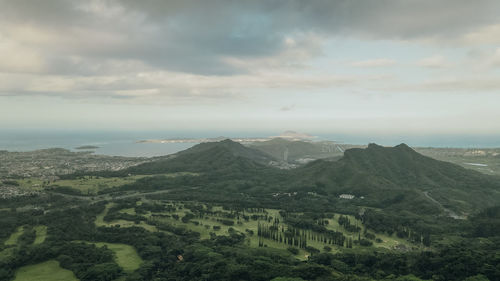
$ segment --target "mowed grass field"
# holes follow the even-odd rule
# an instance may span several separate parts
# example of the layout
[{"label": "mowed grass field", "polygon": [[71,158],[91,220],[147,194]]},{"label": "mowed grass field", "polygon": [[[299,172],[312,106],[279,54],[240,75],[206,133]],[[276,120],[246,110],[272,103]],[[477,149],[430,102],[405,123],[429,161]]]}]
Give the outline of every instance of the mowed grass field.
[{"label": "mowed grass field", "polygon": [[[248,221],[240,220],[238,224],[235,219],[235,225],[229,226],[225,225],[217,221],[218,217],[207,216],[203,219],[197,218],[193,218],[190,222],[184,223],[180,220],[176,220],[172,218],[161,218],[160,221],[179,227],[184,227],[188,229],[199,233],[202,239],[209,239],[211,231],[217,235],[229,235],[229,229],[231,228],[246,235],[246,239],[245,243],[249,246],[255,248],[259,247],[259,238],[257,234],[258,230],[258,224],[271,224],[263,220],[251,220]],[[336,246],[323,243],[318,241],[308,240],[307,245],[315,248],[325,253],[324,246],[328,246],[332,248],[331,252],[334,253],[340,251],[341,247]],[[290,246],[286,244],[275,241],[271,239],[267,239],[263,238],[262,240],[266,247],[285,250]],[[273,209],[265,209],[268,215],[274,218],[278,218],[283,222],[283,218],[279,215],[279,210]],[[310,253],[303,249],[299,249],[299,253],[295,257],[301,260],[306,260]],[[174,213],[180,216],[181,218],[190,210],[183,209]],[[348,237],[352,235],[353,239],[358,236],[341,231]],[[214,230],[212,226],[219,226],[220,230]],[[253,231],[253,235],[250,235],[247,230]],[[333,227],[329,226],[327,228],[333,230]],[[198,226],[193,222],[199,222]],[[247,215],[251,215],[254,213],[247,213]],[[283,224],[286,230],[287,225]],[[172,213],[164,213],[167,214],[174,214]],[[334,229],[338,231],[341,229]]]},{"label": "mowed grass field", "polygon": [[[234,225],[225,225],[219,220],[224,219],[223,215],[230,212],[219,206],[215,206],[211,208],[211,212],[215,212],[220,215],[215,215],[205,214],[202,218],[196,217],[185,223],[180,219],[187,214],[191,212],[184,203],[178,202],[169,202],[168,204],[175,207],[176,211],[167,211],[163,212],[147,213],[144,217],[174,226],[185,228],[200,233],[201,239],[209,239],[211,234],[222,235],[228,235],[231,228],[246,235],[245,243],[251,247],[259,247],[258,224],[265,224],[269,226],[273,224],[263,219],[256,220],[250,219],[246,222],[242,217],[240,220],[234,219],[228,219],[234,221]],[[374,247],[393,249],[398,246],[403,246],[409,249],[419,247],[410,243],[404,239],[399,238],[394,235],[381,234],[375,233],[376,237],[381,239],[381,242],[372,241],[374,246],[366,247],[355,244],[353,246],[353,250],[365,250]],[[142,227],[149,231],[158,231],[156,227],[141,221],[139,224],[125,220],[118,220],[110,222],[105,222],[102,220],[114,203],[108,203],[104,211],[97,217],[95,222],[96,226],[111,226],[120,225],[120,227],[128,227],[135,226]],[[328,219],[328,224],[324,226],[330,230],[342,232],[347,239],[351,238],[354,241],[358,239],[358,232],[348,232],[343,227],[338,224],[338,219],[341,214],[334,214],[334,219]],[[309,239],[306,244],[324,252],[328,251],[323,248],[327,246],[331,248],[331,252],[338,252],[347,248],[330,244],[315,240]],[[254,213],[250,212],[244,212],[247,216],[258,215],[266,215],[273,218],[278,218],[281,225],[287,230],[288,226],[284,221],[277,209],[266,209],[261,212]],[[271,239],[260,238],[266,247],[285,250],[290,246]],[[361,237],[364,237],[363,233],[365,229],[361,222],[353,216],[347,215],[352,224],[356,225],[361,228]],[[299,249],[299,253],[295,256],[299,259],[304,260],[310,253],[303,249]],[[136,213],[134,208],[126,208],[119,211],[123,213],[134,214]],[[206,207],[203,203],[194,203],[197,204]],[[179,219],[174,219],[173,215],[177,215]]]},{"label": "mowed grass field", "polygon": [[97,242],[85,242],[90,243],[96,245],[97,247],[101,247],[105,246],[111,250],[115,253],[115,260],[118,265],[123,268],[123,270],[127,272],[131,272],[139,268],[143,261],[136,251],[134,247],[124,244],[113,243]]},{"label": "mowed grass field", "polygon": [[[272,224],[261,219],[244,221],[243,219],[238,220],[234,219],[234,225],[230,226],[226,225],[219,221],[222,217],[218,216],[204,215],[203,218],[194,218],[187,223],[174,219],[172,215],[177,215],[181,218],[191,211],[179,202],[170,202],[178,209],[173,212],[166,212],[149,214],[145,217],[151,218],[155,215],[164,215],[161,217],[157,216],[153,217],[160,222],[170,224],[178,227],[182,227],[200,233],[201,239],[206,239],[210,238],[210,233],[214,233],[217,235],[229,235],[229,229],[232,228],[237,231],[245,234],[247,238],[245,242],[248,246],[255,247],[259,247],[258,224]],[[403,245],[409,249],[416,246],[403,239],[399,238],[394,235],[390,236],[385,234],[374,234],[383,241],[379,242],[373,241],[373,247],[378,247],[390,249]],[[338,219],[341,214],[334,214],[334,219],[328,219],[328,224],[324,226],[330,230],[341,232],[348,238],[351,238],[353,241],[358,239],[358,233],[347,232],[343,227],[338,224]],[[331,248],[331,252],[338,252],[345,248],[314,240],[309,239],[307,244],[323,252],[327,251],[323,248],[327,246]],[[245,212],[247,216],[267,214],[270,217],[279,219],[282,226],[287,229],[288,225],[284,221],[277,209],[265,209],[264,212],[256,213]],[[287,249],[289,245],[269,239],[261,239],[267,247],[279,249]],[[361,222],[353,216],[347,215],[352,224],[358,225],[363,233],[365,229]],[[306,259],[309,253],[300,248],[299,254],[295,256],[300,259]],[[230,213],[219,206],[216,206],[211,208],[211,212]],[[353,249],[363,250],[369,248],[354,244]],[[135,213],[132,209],[124,209],[120,212]],[[215,231],[214,226],[221,228]]]},{"label": "mowed grass field", "polygon": [[34,228],[36,232],[36,236],[35,240],[33,244],[35,245],[42,244],[45,240],[47,236],[47,227],[43,225],[38,225],[40,226],[35,226]]},{"label": "mowed grass field", "polygon": [[[196,218],[191,220],[200,222],[200,225],[196,225],[191,222],[183,223],[182,221],[171,218],[162,218],[162,220],[177,226],[183,226],[200,233],[203,238],[210,238],[210,232],[216,232],[216,234],[221,235],[228,232],[226,231],[231,227],[245,234],[246,229],[253,230],[256,235],[257,229],[259,223],[267,223],[262,220],[250,220],[248,221],[240,220],[241,224],[236,223],[232,226],[226,226],[219,222],[217,222],[217,217],[206,216],[207,217],[202,219]],[[396,235],[390,236],[383,234],[375,234],[378,238],[382,239],[383,243],[374,243],[374,246],[378,247],[391,248],[399,244],[410,246],[408,242],[395,236]],[[338,219],[341,214],[334,214],[334,219],[327,219],[329,223],[325,227],[330,230],[342,232],[347,238],[358,239],[358,233],[353,233],[346,231],[343,227],[338,224]],[[265,212],[271,217],[280,219],[280,221],[284,221],[277,209],[266,209]],[[357,225],[361,227],[361,231],[362,233],[365,229],[362,222],[351,215],[343,215],[348,217],[352,224]],[[324,243],[313,241],[308,241],[308,245],[312,246],[319,249],[323,249]],[[173,213],[164,213],[167,214],[176,214],[182,217],[190,210],[183,209]],[[205,225],[211,226],[216,225],[221,227],[221,231],[215,231],[211,228],[206,228]],[[258,238],[254,237],[251,244],[258,245]],[[222,207],[214,207],[213,211],[223,211]],[[246,213],[247,215],[258,214],[263,214],[261,213]],[[286,230],[287,225],[284,224]],[[362,247],[358,246],[354,245],[354,247]],[[271,239],[269,242],[273,242]]]},{"label": "mowed grass field", "polygon": [[25,266],[18,269],[16,273],[14,281],[78,281],[78,280],[72,271],[61,268],[58,262],[54,260],[50,260],[45,262],[33,265]]},{"label": "mowed grass field", "polygon": [[[34,227],[34,229],[36,233],[36,237],[33,243],[35,245],[40,244],[44,242],[47,236],[47,227],[43,225],[39,225]],[[7,246],[13,246],[17,245],[18,240],[20,236],[24,233],[24,227],[22,226],[17,228],[15,232],[10,235],[10,237],[3,243]]]},{"label": "mowed grass field", "polygon": [[[97,227],[102,226],[108,227],[120,225],[120,227],[133,227],[131,226],[141,227],[149,231],[154,232],[158,231],[156,227],[152,225],[149,225],[142,221],[138,224],[132,221],[122,220],[117,220],[110,222],[106,222],[105,223],[104,218],[108,212],[111,207],[114,206],[114,203],[108,203],[105,208],[105,209],[102,213],[97,216],[94,222]],[[132,212],[132,211],[129,210],[129,212]],[[133,213],[135,213],[134,209]],[[123,211],[126,212],[128,211]]]},{"label": "mowed grass field", "polygon": [[[132,175],[124,177],[112,177],[108,178],[93,176],[85,176],[77,179],[65,180],[59,180],[48,182],[39,179],[31,178],[16,180],[21,188],[26,190],[39,191],[43,190],[43,186],[54,186],[69,187],[79,191],[83,194],[96,194],[100,191],[111,188],[133,183],[138,180],[147,177],[151,177],[151,175]],[[171,173],[163,174],[162,176],[170,177],[187,176],[196,176],[199,174],[186,172],[179,172],[177,173]]]},{"label": "mowed grass field", "polygon": [[[24,233],[24,227],[21,226],[17,228],[15,232],[11,234],[9,238],[3,244],[8,247],[1,251],[0,252],[0,261],[6,261],[10,259],[13,253],[17,247],[19,237]],[[33,245],[41,244],[45,241],[47,234],[47,227],[42,225],[36,226],[34,228],[36,232],[36,237]]]},{"label": "mowed grass field", "polygon": [[[232,226],[223,225],[214,218],[208,218],[200,219],[196,218],[191,220],[199,222],[199,226],[192,222],[184,223],[182,221],[171,218],[161,218],[162,221],[179,227],[183,227],[200,233],[202,239],[208,239],[211,231],[219,235],[229,235],[228,228],[232,228],[239,232],[244,233],[247,237],[246,242],[249,247],[258,247],[259,243],[259,239],[257,232],[259,223],[266,224],[264,220],[258,220],[240,221],[241,224],[236,223]],[[389,249],[393,248],[397,245],[402,244],[410,247],[408,242],[403,239],[385,235],[376,235],[384,241],[381,243],[374,242],[374,247],[381,247]],[[324,226],[328,229],[341,232],[349,239],[358,240],[358,233],[353,233],[345,231],[338,223],[336,219],[328,219],[330,225]],[[306,244],[324,252],[326,252],[323,247],[328,246],[333,249],[329,252],[333,253],[341,251],[343,247],[336,246],[313,240],[308,240]],[[268,247],[279,249],[287,249],[289,245],[269,239],[262,239],[264,243]],[[310,253],[300,248],[297,258],[305,260]],[[274,218],[275,217],[282,219],[279,215],[279,210],[267,209],[268,214]],[[367,248],[354,244],[353,249],[363,249]],[[247,229],[253,231],[253,235],[247,234]],[[220,226],[220,230],[214,230],[213,226]],[[349,216],[352,222],[356,221],[354,217]],[[185,215],[181,211],[178,215],[181,217]],[[286,229],[288,225],[284,224]],[[358,225],[361,225],[360,221]],[[336,217],[338,218],[338,213]]]},{"label": "mowed grass field", "polygon": [[[46,186],[61,186],[70,187],[74,189],[78,190],[84,194],[90,193],[91,194],[95,194],[99,191],[114,187],[132,183],[139,179],[146,177],[142,175],[134,175],[136,176],[118,177],[107,178],[97,177],[92,177],[86,176],[78,179],[70,180],[58,180],[49,183],[45,183]],[[41,190],[44,183],[44,181],[37,179],[23,179],[18,181],[21,188],[32,190]]]},{"label": "mowed grass field", "polygon": [[10,237],[3,243],[7,246],[12,246],[16,245],[19,238],[23,233],[24,232],[24,228],[21,226],[22,227],[18,227],[15,232],[10,235]]}]

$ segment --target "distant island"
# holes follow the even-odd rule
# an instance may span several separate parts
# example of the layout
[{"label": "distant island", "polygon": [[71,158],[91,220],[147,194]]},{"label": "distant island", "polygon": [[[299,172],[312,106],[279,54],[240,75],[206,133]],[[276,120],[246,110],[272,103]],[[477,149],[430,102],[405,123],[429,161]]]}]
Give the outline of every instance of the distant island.
[{"label": "distant island", "polygon": [[92,150],[100,148],[101,147],[90,145],[83,145],[85,146],[80,146],[75,148],[75,149],[80,150]]}]

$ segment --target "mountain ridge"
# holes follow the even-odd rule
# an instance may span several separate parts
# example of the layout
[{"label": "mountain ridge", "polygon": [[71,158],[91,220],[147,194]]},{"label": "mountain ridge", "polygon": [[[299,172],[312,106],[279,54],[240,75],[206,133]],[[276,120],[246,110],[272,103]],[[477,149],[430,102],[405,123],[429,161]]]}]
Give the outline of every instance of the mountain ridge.
[{"label": "mountain ridge", "polygon": [[274,160],[274,158],[262,152],[244,146],[229,139],[216,142],[201,143],[185,150],[158,160],[142,164],[128,169],[128,173],[139,174],[151,174],[188,171],[189,172],[211,172],[236,168],[240,170],[249,169],[264,169],[266,164],[270,161]]},{"label": "mountain ridge", "polygon": [[[335,194],[349,193],[368,198],[380,198],[375,206],[384,207],[381,198],[398,194],[404,197],[411,196],[423,202],[427,201],[429,207],[436,204],[427,198],[423,192],[428,192],[446,208],[466,213],[485,206],[491,206],[500,200],[500,179],[479,173],[448,162],[436,160],[418,153],[405,144],[401,144],[393,147],[385,147],[371,143],[366,149],[355,148],[346,150],[343,157],[337,161],[317,160],[297,169],[297,174],[295,178],[303,184],[309,181],[313,181],[322,186],[325,191]],[[408,207],[412,198],[407,198]],[[405,204],[405,199],[400,201]]]},{"label": "mountain ridge", "polygon": [[454,164],[437,160],[420,154],[405,144],[401,144],[393,147],[386,147],[371,143],[365,148],[354,148],[346,150],[343,157],[338,160],[324,159],[316,160],[298,168],[283,171],[266,164],[274,158],[261,151],[247,147],[228,139],[217,142],[200,144],[174,155],[133,167],[121,172],[123,174],[160,174],[180,172],[189,172],[200,173],[211,180],[224,178],[227,183],[218,184],[216,192],[234,192],[233,186],[242,186],[240,191],[256,197],[283,192],[295,192],[306,195],[310,192],[318,194],[327,200],[339,200],[340,194],[351,194],[355,196],[355,200],[349,201],[352,206],[380,208],[417,213],[435,214],[455,212],[460,217],[493,205],[500,201],[500,179],[473,171]]}]

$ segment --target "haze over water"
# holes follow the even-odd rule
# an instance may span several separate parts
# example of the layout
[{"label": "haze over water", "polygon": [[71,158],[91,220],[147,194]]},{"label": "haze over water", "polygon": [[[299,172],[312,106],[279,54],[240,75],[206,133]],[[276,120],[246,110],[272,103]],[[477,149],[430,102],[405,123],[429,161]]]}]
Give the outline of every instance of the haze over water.
[{"label": "haze over water", "polygon": [[[117,156],[148,157],[170,154],[186,149],[197,143],[136,143],[140,140],[151,139],[197,138],[234,137],[263,137],[278,136],[279,132],[268,132],[202,131],[170,131],[166,130],[144,131],[113,131],[91,130],[0,130],[0,150],[17,151],[27,151],[50,148],[63,148],[75,151],[76,147],[87,145],[98,146],[94,153]],[[367,135],[323,134],[306,133],[315,136],[315,140],[329,140],[344,143],[364,145],[373,142],[383,145],[391,146],[404,142],[411,146],[430,147],[451,147],[474,148],[500,147],[500,136],[459,136],[455,135],[433,136]]]}]

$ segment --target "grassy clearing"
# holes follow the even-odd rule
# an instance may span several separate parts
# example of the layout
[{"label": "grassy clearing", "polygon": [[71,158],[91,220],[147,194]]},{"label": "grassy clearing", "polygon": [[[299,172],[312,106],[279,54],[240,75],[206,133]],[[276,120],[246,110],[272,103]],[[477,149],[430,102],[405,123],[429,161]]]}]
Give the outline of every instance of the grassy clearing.
[{"label": "grassy clearing", "polygon": [[[412,247],[407,240],[399,238],[395,235],[390,236],[385,234],[378,234],[373,233],[377,236],[376,237],[381,239],[383,243],[378,243],[373,241],[375,247],[379,247],[383,248],[392,249],[398,245],[404,245],[408,247]],[[351,233],[344,230],[343,227],[338,224],[338,218],[341,214],[336,214],[334,219],[328,219],[329,223],[325,228],[329,229],[342,232],[346,237],[354,240],[358,240],[358,233]],[[363,226],[362,222],[351,215],[347,215],[351,222],[353,224],[361,227],[361,234],[367,229]],[[361,246],[353,246],[356,248]]]},{"label": "grassy clearing", "polygon": [[13,246],[17,244],[18,238],[22,235],[24,231],[24,227],[18,227],[16,231],[17,232],[12,233],[8,239],[6,240],[4,244],[7,246]]},{"label": "grassy clearing", "polygon": [[44,181],[40,179],[32,178],[25,178],[27,179],[23,179],[17,180],[17,184],[18,183],[20,188],[26,190],[35,191],[39,191],[43,190],[43,185]]},{"label": "grassy clearing", "polygon": [[[104,211],[96,217],[96,220],[94,221],[95,225],[99,227],[100,226],[110,227],[119,225],[121,227],[131,227],[135,226],[137,227],[141,227],[151,232],[155,232],[159,230],[155,226],[149,225],[142,221],[138,224],[134,222],[125,220],[117,220],[110,222],[106,222],[105,223],[104,218],[108,212],[111,207],[114,206],[114,203],[108,203],[106,206]],[[124,209],[127,210],[131,210],[129,209]],[[135,209],[134,212],[135,214]]]},{"label": "grassy clearing", "polygon": [[[228,235],[228,230],[231,228],[246,235],[246,244],[251,247],[259,247],[258,224],[270,224],[262,219],[255,220],[251,219],[249,221],[233,219],[234,225],[230,226],[226,225],[219,221],[222,217],[205,214],[202,218],[197,217],[186,223],[182,222],[181,218],[185,216],[190,211],[181,203],[172,203],[178,210],[171,212],[155,213],[154,218],[163,223],[167,223],[179,227],[184,227],[188,229],[200,233],[201,239],[206,239],[210,237],[210,233],[214,233],[218,235]],[[380,247],[389,249],[393,249],[399,245],[403,245],[409,248],[413,246],[406,240],[391,236],[380,234],[376,234],[377,238],[381,239],[382,243],[373,242],[373,247]],[[358,232],[352,233],[347,231],[337,223],[340,214],[335,214],[334,219],[328,219],[328,223],[325,227],[330,230],[342,232],[346,238],[351,238],[353,241],[358,239]],[[327,246],[331,248],[331,252],[338,252],[346,248],[332,245],[320,241],[309,239],[306,244],[315,248],[323,252],[327,251],[323,248]],[[245,212],[246,216],[266,214],[273,218],[278,218],[280,221],[280,225],[287,229],[287,224],[283,223],[284,220],[276,209],[265,209],[264,212],[258,213]],[[287,249],[289,245],[269,239],[261,239],[267,247],[279,249]],[[352,224],[361,227],[361,237],[363,237],[364,228],[361,222],[352,216],[348,216]],[[309,253],[302,249],[300,249],[296,257],[300,259],[306,259]],[[225,211],[219,206],[211,208],[212,212],[229,213],[229,211]],[[364,250],[372,248],[353,244],[353,250]],[[177,215],[180,219],[175,219],[172,215]],[[214,226],[221,229],[215,230]]]},{"label": "grassy clearing", "polygon": [[[182,221],[171,218],[163,218],[160,220],[178,227],[184,227],[190,230],[200,233],[201,240],[210,238],[211,231],[217,235],[229,235],[229,229],[232,228],[237,231],[245,234],[246,236],[245,244],[250,247],[259,248],[259,238],[257,234],[258,224],[264,222],[261,220],[240,221],[240,223],[236,223],[232,226],[228,226],[218,222],[216,217],[209,217],[202,219],[196,218],[187,223],[183,223]],[[270,239],[263,239],[265,246],[271,248],[285,250],[290,246]],[[324,251],[323,248],[325,244],[315,241],[308,241],[308,245]],[[309,253],[303,249],[299,249],[299,253],[295,257],[301,260],[306,260]],[[270,215],[274,217],[278,214],[279,210],[267,209]],[[179,217],[183,217],[187,209],[176,213]],[[335,247],[332,247],[332,252],[336,252],[340,250]],[[221,228],[218,230],[213,230],[214,225]],[[247,230],[253,231],[253,235],[250,235]],[[197,226],[194,221],[199,222]]]},{"label": "grassy clearing", "polygon": [[118,265],[122,267],[125,272],[131,272],[139,268],[143,261],[137,253],[134,247],[125,244],[121,244],[98,242],[85,242],[87,243],[91,243],[99,247],[107,246],[108,249],[112,250],[115,254],[115,260]]},{"label": "grassy clearing", "polygon": [[124,213],[132,215],[136,215],[135,208],[130,208],[126,209],[123,209],[118,212],[123,213]]},{"label": "grassy clearing", "polygon": [[73,188],[85,194],[89,193],[94,194],[101,190],[126,184],[131,183],[146,176],[139,176],[119,177],[109,178],[91,177],[87,176],[82,178],[71,180],[57,180],[53,182],[47,183],[41,180],[37,179],[30,178],[26,179],[18,180],[18,182],[21,188],[32,190],[42,190],[44,185],[55,186],[53,185],[61,186],[65,186]]},{"label": "grassy clearing", "polygon": [[[246,244],[251,247],[259,247],[258,224],[266,224],[269,226],[271,223],[262,218],[245,221],[242,216],[238,219],[228,219],[233,221],[235,225],[225,225],[220,219],[226,219],[224,216],[232,212],[225,210],[219,206],[213,206],[210,211],[215,214],[205,213],[204,217],[196,217],[185,223],[181,219],[190,211],[187,207],[188,203],[174,202],[170,202],[167,204],[175,206],[175,211],[153,213],[149,213],[144,216],[148,219],[154,219],[161,223],[166,223],[178,227],[182,227],[200,233],[201,240],[210,238],[212,232],[218,235],[228,235],[231,228],[246,235]],[[377,247],[391,249],[395,249],[396,247],[403,246],[409,249],[416,247],[405,240],[396,237],[383,234],[375,234],[377,238],[381,238],[381,242],[372,241],[374,246],[368,247],[353,244],[353,250],[366,250]],[[365,229],[361,221],[357,220],[354,216],[347,216],[353,225],[358,225],[361,229],[360,233],[356,232],[354,233],[346,231],[338,222],[339,214],[334,214],[334,219],[328,219],[328,224],[324,226],[330,230],[342,232],[347,239],[351,238],[354,241],[358,240],[358,236],[364,237],[363,233]],[[142,222],[138,224],[131,221],[123,220],[119,220],[107,223],[102,220],[108,211],[115,204],[109,203],[103,213],[96,218],[96,226],[111,226],[120,225],[120,227],[140,226],[150,231],[157,231],[156,227]],[[325,246],[331,247],[331,252],[339,252],[346,248],[313,239],[308,239],[307,245],[326,253]],[[245,212],[246,216],[259,215],[266,215],[270,217],[279,219],[280,222],[279,227],[289,228],[277,209],[266,209],[259,213]],[[286,250],[290,245],[278,242],[271,239],[261,238],[266,247]],[[300,259],[307,259],[309,253],[303,249],[300,249],[296,257]],[[120,209],[120,213],[135,214],[135,208]],[[207,206],[200,203],[195,203],[202,207],[208,211]],[[310,232],[318,235],[322,235],[318,233]],[[179,219],[174,219],[177,215]]]},{"label": "grassy clearing", "polygon": [[40,244],[44,242],[47,236],[47,227],[43,225],[39,225],[41,226],[35,226],[34,229],[36,232],[36,236],[35,240],[33,244],[36,245]]},{"label": "grassy clearing", "polygon": [[54,183],[54,185],[67,186],[78,190],[84,194],[95,194],[100,191],[110,188],[132,183],[139,179],[146,177],[147,176],[137,175],[136,176],[118,177],[107,178],[95,177],[84,177],[79,179],[71,180],[59,180]]},{"label": "grassy clearing", "polygon": [[[229,235],[229,229],[232,228],[237,231],[243,233],[247,236],[245,243],[248,246],[257,248],[259,244],[259,238],[257,234],[258,223],[263,221],[255,220],[250,220],[247,222],[241,222],[241,224],[236,223],[232,226],[228,226],[218,222],[216,217],[208,217],[202,219],[198,218],[192,219],[192,221],[184,224],[182,221],[171,218],[161,218],[160,221],[179,227],[184,227],[190,230],[200,233],[201,240],[210,238],[211,231],[217,235]],[[268,239],[263,239],[267,247],[284,250],[285,250],[290,246]],[[309,254],[301,248],[296,256],[298,259],[305,260]],[[179,211],[171,213],[162,213],[165,214],[176,214],[182,218],[188,210],[184,209]],[[308,244],[321,250],[323,246],[319,247],[316,243],[310,243]],[[247,229],[253,231],[254,235],[251,235],[246,231]],[[278,211],[269,209],[270,213],[278,213]],[[220,230],[214,230],[213,226],[220,227]],[[223,210],[216,207],[214,210]],[[199,222],[197,226],[194,221]]]},{"label": "grassy clearing", "polygon": [[[19,187],[26,190],[37,191],[43,190],[44,186],[60,186],[69,187],[77,190],[84,194],[96,194],[100,191],[111,188],[129,184],[146,177],[150,177],[150,175],[131,175],[124,177],[114,177],[108,178],[93,176],[87,176],[76,179],[68,180],[58,180],[51,182],[46,182],[42,180],[33,178],[22,179],[16,181],[19,183]],[[168,177],[187,176],[195,176],[199,174],[184,172],[179,172],[177,173],[170,173],[164,174],[162,175]]]},{"label": "grassy clearing", "polygon": [[60,267],[58,262],[54,260],[49,260],[49,261],[42,263],[22,267],[17,270],[14,281],[74,281],[72,280],[78,281],[73,272]]},{"label": "grassy clearing", "polygon": [[105,207],[105,208],[102,213],[96,216],[96,218],[94,222],[97,227],[102,226],[107,226],[107,223],[104,222],[104,218],[107,214],[109,210],[113,205],[114,207],[114,203],[108,203]]}]

